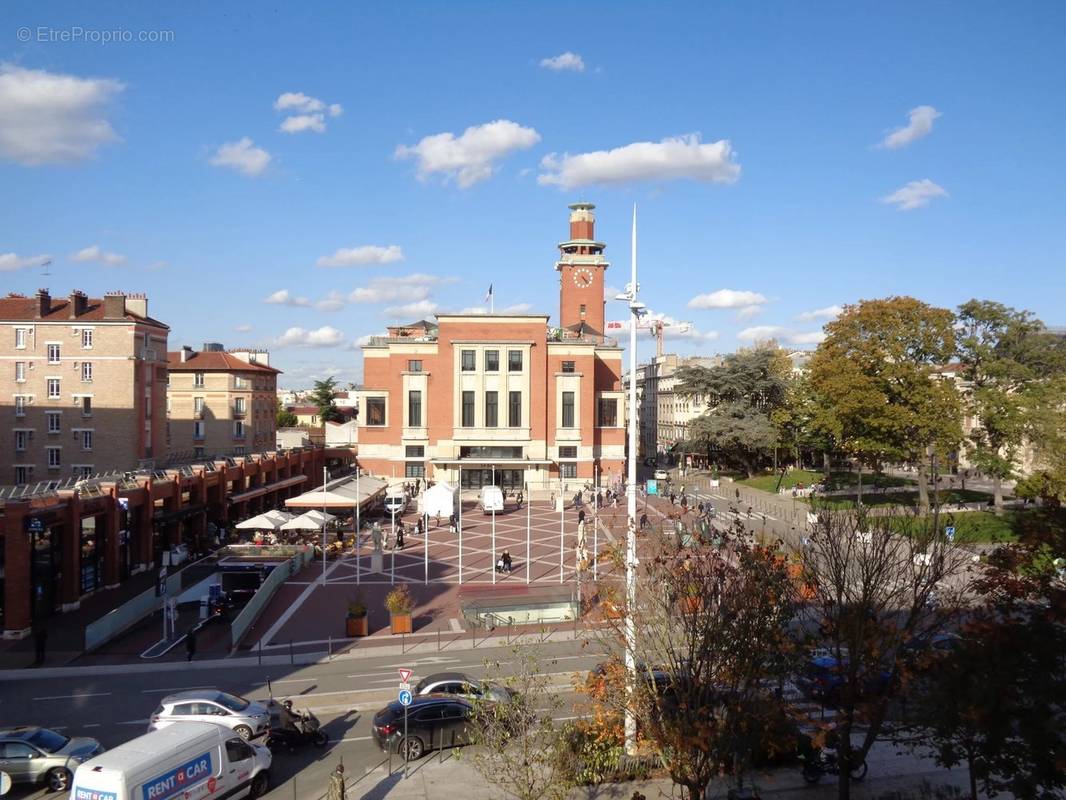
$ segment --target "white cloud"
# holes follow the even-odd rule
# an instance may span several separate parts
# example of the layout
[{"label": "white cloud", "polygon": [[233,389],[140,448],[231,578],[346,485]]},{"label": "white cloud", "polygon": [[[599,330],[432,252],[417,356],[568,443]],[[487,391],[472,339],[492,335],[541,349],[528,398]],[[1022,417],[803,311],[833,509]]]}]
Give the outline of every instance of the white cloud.
[{"label": "white cloud", "polygon": [[80,161],[92,157],[100,146],[119,139],[104,115],[106,105],[125,88],[121,82],[111,79],[88,79],[75,76],[28,69],[4,63],[0,65],[0,157],[28,166],[50,163],[66,163]]},{"label": "white cloud", "polygon": [[292,295],[287,289],[281,289],[268,296],[263,302],[267,304],[284,305],[295,307],[306,307],[310,306],[310,302],[307,298]]},{"label": "white cloud", "polygon": [[328,105],[321,100],[299,92],[287,92],[280,95],[274,103],[275,110],[280,111],[309,113],[320,112],[328,112],[330,116],[339,116],[342,112],[341,104],[334,104]]},{"label": "white cloud", "polygon": [[305,114],[291,116],[286,118],[279,127],[280,131],[288,133],[297,133],[310,130],[319,133],[323,133],[327,130],[323,114]]},{"label": "white cloud", "polygon": [[568,71],[583,72],[586,66],[581,55],[568,51],[556,56],[540,60],[540,67],[555,71]]},{"label": "white cloud", "polygon": [[925,179],[918,181],[912,181],[888,196],[882,198],[882,202],[889,204],[895,204],[898,210],[911,210],[927,206],[934,198],[950,196],[945,189],[929,179]]},{"label": "white cloud", "polygon": [[826,338],[826,334],[822,331],[811,331],[792,334],[787,337],[790,343],[799,345],[804,344],[819,344]]},{"label": "white cloud", "polygon": [[[495,309],[494,314],[523,314],[528,312],[532,309],[532,305],[528,303],[518,303]],[[489,306],[475,306],[461,309],[456,313],[461,314],[480,315],[489,313]]]},{"label": "white cloud", "polygon": [[80,250],[70,256],[71,260],[79,263],[91,262],[98,263],[107,266],[120,266],[126,263],[127,260],[125,256],[117,253],[104,251],[97,245],[93,245]]},{"label": "white cloud", "polygon": [[763,341],[776,338],[787,333],[786,329],[778,326],[768,325],[747,327],[736,334],[738,339],[748,341]]},{"label": "white cloud", "polygon": [[495,170],[496,162],[513,152],[531,147],[541,140],[540,134],[534,129],[522,126],[509,120],[498,120],[482,125],[469,127],[458,137],[449,131],[425,137],[413,146],[399,145],[395,151],[395,158],[418,158],[418,177],[424,180],[434,173],[442,173],[446,180],[454,178],[460,188],[467,188],[490,177]]},{"label": "white cloud", "polygon": [[700,294],[689,300],[687,307],[695,309],[740,309],[764,304],[768,301],[765,296],[756,292],[744,290],[721,289],[710,293]]},{"label": "white cloud", "polygon": [[0,272],[9,272],[43,265],[47,261],[52,257],[48,255],[42,255],[26,257],[22,257],[12,252],[7,253],[0,253]]},{"label": "white cloud", "polygon": [[314,307],[318,310],[328,312],[334,312],[342,310],[346,306],[347,298],[339,292],[333,291],[323,298],[315,302]]},{"label": "white cloud", "polygon": [[[676,338],[697,341],[713,341],[719,338],[719,333],[715,331],[701,331],[692,323],[678,320],[670,315],[660,312],[650,311],[642,317],[642,323],[638,327],[638,337],[645,337],[651,335],[652,331],[650,323],[654,321],[661,321],[664,326],[664,338]],[[630,326],[630,319],[628,316],[620,321],[608,322],[606,333],[610,336],[620,336],[628,333]],[[622,345],[627,344],[628,340],[618,342]]]},{"label": "white cloud", "polygon": [[896,129],[886,136],[880,146],[890,149],[896,149],[904,147],[932,132],[934,120],[943,115],[933,107],[926,104],[913,109],[908,113],[909,121],[907,125]]},{"label": "white cloud", "polygon": [[834,319],[843,312],[843,308],[839,305],[832,305],[826,307],[809,311],[803,312],[796,316],[797,321],[812,321],[818,319],[823,319],[830,320]]},{"label": "white cloud", "polygon": [[434,314],[438,308],[438,304],[426,299],[386,308],[383,313],[387,316],[395,318],[422,318]]},{"label": "white cloud", "polygon": [[238,332],[247,332],[252,331],[254,326],[250,324],[241,324],[234,326],[234,330]]},{"label": "white cloud", "polygon": [[401,247],[397,245],[380,246],[376,245],[365,245],[357,247],[337,249],[331,256],[322,256],[317,259],[316,265],[320,267],[343,267],[393,263],[403,260],[404,256]]},{"label": "white cloud", "polygon": [[739,308],[736,313],[737,319],[745,320],[753,318],[761,313],[764,309],[759,305],[747,305]]},{"label": "white cloud", "polygon": [[388,302],[424,300],[428,297],[431,286],[455,283],[459,280],[454,277],[437,276],[421,273],[415,273],[405,276],[380,277],[372,279],[367,286],[357,288],[348,295],[348,302],[358,304],[370,304]]},{"label": "white cloud", "polygon": [[638,142],[607,151],[598,151],[575,155],[553,153],[543,158],[540,166],[546,171],[538,176],[538,183],[566,188],[647,180],[667,180],[685,178],[708,182],[731,183],[739,179],[740,167],[733,159],[734,154],[728,140],[702,144],[698,133],[664,139],[660,142]]},{"label": "white cloud", "polygon": [[263,173],[273,157],[265,150],[254,146],[253,140],[248,137],[244,137],[237,141],[225,143],[219,147],[215,155],[210,160],[211,165],[229,168],[253,178]]},{"label": "white cloud", "polygon": [[168,266],[168,262],[164,260],[158,260],[152,262],[145,266],[145,270],[152,271],[158,271],[164,269]]},{"label": "white cloud", "polygon": [[307,347],[311,348],[324,347],[334,347],[344,344],[345,338],[342,332],[330,326],[323,326],[317,329],[310,330],[299,327],[289,327],[283,335],[274,340],[273,345],[280,348],[287,347]]}]

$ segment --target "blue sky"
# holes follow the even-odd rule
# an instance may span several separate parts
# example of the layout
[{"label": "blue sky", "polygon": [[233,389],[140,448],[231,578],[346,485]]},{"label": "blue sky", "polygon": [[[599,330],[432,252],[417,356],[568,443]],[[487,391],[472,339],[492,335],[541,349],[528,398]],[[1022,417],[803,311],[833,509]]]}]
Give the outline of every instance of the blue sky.
[{"label": "blue sky", "polygon": [[[587,3],[221,4],[99,4],[7,2],[0,20],[0,276],[8,290],[147,291],[152,313],[172,326],[172,346],[210,341],[270,347],[290,386],[330,372],[350,381],[362,374],[357,340],[426,311],[477,307],[492,282],[497,304],[556,314],[555,244],[567,236],[567,203],[583,198],[597,203],[597,235],[608,243],[610,286],[626,281],[630,208],[639,204],[642,297],[655,312],[694,325],[667,345],[682,352],[727,352],[765,335],[809,348],[833,307],[869,297],[906,293],[949,308],[976,295],[1034,311],[1049,324],[1066,324],[1066,162],[1060,142],[1066,118],[1066,5],[1059,3]],[[46,280],[37,264],[43,254],[54,260]],[[623,319],[621,303],[607,317]]]}]

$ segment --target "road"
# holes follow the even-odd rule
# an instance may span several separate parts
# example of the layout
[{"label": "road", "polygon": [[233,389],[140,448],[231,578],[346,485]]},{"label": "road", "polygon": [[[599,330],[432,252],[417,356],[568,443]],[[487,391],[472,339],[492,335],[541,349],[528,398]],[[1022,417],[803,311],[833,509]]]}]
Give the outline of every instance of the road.
[{"label": "road", "polygon": [[[384,757],[371,740],[370,724],[375,711],[397,697],[399,666],[413,669],[412,682],[438,671],[461,671],[480,678],[486,674],[486,661],[512,661],[513,649],[502,647],[405,657],[393,655],[375,658],[343,659],[301,667],[225,667],[190,671],[173,664],[161,665],[158,672],[0,682],[0,718],[6,724],[43,725],[67,735],[93,736],[110,749],[145,732],[148,718],[165,694],[203,687],[224,689],[251,699],[268,699],[272,690],[276,699],[291,698],[295,708],[311,710],[318,716],[331,740],[328,748],[275,757],[272,797],[305,797],[322,793],[328,774],[342,758],[349,776],[358,775],[379,765]],[[602,655],[579,641],[538,645],[542,668],[563,701],[563,718],[581,712],[575,705],[581,697],[571,690],[575,673],[584,674],[602,659]],[[47,793],[18,788],[9,795],[17,799],[48,797]]]}]

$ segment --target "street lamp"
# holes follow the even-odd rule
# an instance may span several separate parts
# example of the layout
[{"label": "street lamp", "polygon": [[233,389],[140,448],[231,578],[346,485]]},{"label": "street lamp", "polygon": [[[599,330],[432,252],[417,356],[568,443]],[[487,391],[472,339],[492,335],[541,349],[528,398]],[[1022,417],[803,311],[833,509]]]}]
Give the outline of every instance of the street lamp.
[{"label": "street lamp", "polygon": [[627,521],[625,574],[626,594],[625,639],[626,689],[627,700],[624,721],[625,743],[627,752],[632,755],[636,748],[636,721],[632,710],[636,676],[635,639],[635,622],[633,617],[636,595],[637,472],[636,468],[637,434],[636,407],[637,329],[640,318],[647,310],[646,305],[637,299],[639,288],[637,280],[637,212],[634,204],[631,243],[631,280],[624,291],[614,298],[627,303],[631,314],[629,332],[629,410],[628,433]]}]

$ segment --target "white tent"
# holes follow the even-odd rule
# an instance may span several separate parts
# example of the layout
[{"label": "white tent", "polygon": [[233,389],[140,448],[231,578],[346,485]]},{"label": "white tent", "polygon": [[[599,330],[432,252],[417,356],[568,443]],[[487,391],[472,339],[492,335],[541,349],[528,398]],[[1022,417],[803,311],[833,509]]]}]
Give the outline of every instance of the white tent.
[{"label": "white tent", "polygon": [[456,512],[458,505],[458,491],[455,485],[443,481],[435,484],[423,492],[422,499],[422,513],[431,516],[449,517]]},{"label": "white tent", "polygon": [[282,527],[284,520],[278,520],[265,514],[262,514],[239,523],[235,527],[240,530],[266,530],[275,531]]},{"label": "white tent", "polygon": [[283,524],[280,529],[282,530],[319,531],[325,523],[336,518],[332,515],[319,511],[312,510],[296,517]]}]

